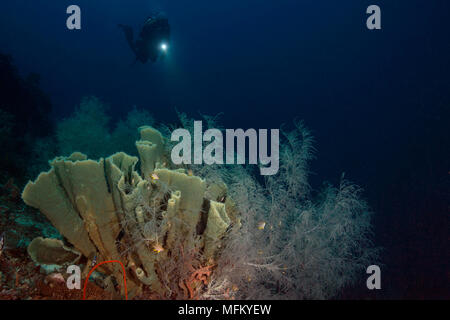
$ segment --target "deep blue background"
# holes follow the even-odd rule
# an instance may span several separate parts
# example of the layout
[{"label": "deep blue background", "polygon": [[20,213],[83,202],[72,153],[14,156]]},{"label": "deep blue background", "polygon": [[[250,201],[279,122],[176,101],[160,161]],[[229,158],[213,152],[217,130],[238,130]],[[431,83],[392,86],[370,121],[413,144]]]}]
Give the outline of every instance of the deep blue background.
[{"label": "deep blue background", "polygon": [[[52,98],[55,120],[68,115],[84,95],[96,94],[110,105],[113,118],[121,118],[133,105],[149,109],[159,121],[174,122],[175,108],[193,115],[224,113],[221,124],[227,128],[277,128],[295,118],[303,119],[317,139],[317,159],[312,164],[314,188],[318,188],[324,179],[337,183],[342,172],[365,189],[367,198],[376,212],[376,243],[385,247],[384,260],[388,274],[383,285],[382,297],[449,297],[448,215],[447,194],[449,162],[448,133],[450,97],[450,1],[427,1],[273,0],[184,1],[52,0],[9,0],[0,3],[0,51],[11,54],[21,73],[36,72],[42,75],[42,87]],[[134,59],[117,24],[122,23],[138,27],[153,10],[163,10],[169,18],[173,34],[169,57],[156,64],[130,66]],[[382,10],[382,31],[370,31],[365,27],[366,9],[369,4],[379,4]],[[78,4],[82,11],[82,31],[70,31],[65,28],[66,9],[69,4]]]}]

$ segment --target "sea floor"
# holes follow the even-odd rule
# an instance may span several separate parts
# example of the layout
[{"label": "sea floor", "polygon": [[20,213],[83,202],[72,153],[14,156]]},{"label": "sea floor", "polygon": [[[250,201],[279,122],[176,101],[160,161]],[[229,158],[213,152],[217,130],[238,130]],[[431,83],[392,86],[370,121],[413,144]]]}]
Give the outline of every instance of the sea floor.
[{"label": "sea floor", "polygon": [[[67,289],[66,280],[69,275],[62,270],[58,272],[48,273],[33,262],[27,252],[27,246],[32,239],[39,236],[46,237],[60,237],[56,230],[40,212],[25,205],[21,199],[19,189],[12,180],[0,185],[0,235],[4,235],[5,243],[0,256],[0,300],[40,300],[44,299],[59,300],[77,300],[83,298],[83,289]],[[86,293],[86,298],[99,300],[112,299],[111,294],[106,292],[103,288],[90,281],[87,286]]]}]

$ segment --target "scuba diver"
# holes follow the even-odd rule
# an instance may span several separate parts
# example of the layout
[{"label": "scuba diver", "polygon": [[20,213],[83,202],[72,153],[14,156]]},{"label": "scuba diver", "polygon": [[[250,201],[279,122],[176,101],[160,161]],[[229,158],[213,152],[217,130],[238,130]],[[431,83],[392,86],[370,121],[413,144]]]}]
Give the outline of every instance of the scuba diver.
[{"label": "scuba diver", "polygon": [[163,14],[159,13],[158,14],[150,16],[145,22],[139,34],[139,38],[134,42],[133,30],[130,26],[119,24],[119,27],[123,30],[128,43],[136,57],[136,61],[140,61],[142,63],[146,63],[149,59],[153,62],[156,62],[158,58],[163,58],[167,51],[170,38],[170,27],[167,19]]}]

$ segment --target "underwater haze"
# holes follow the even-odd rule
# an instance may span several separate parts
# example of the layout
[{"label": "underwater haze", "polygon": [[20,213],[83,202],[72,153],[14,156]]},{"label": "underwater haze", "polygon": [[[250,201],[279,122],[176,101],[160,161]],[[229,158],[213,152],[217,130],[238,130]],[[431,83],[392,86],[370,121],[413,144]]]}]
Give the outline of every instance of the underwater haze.
[{"label": "underwater haze", "polygon": [[[102,172],[109,198],[117,186],[122,198],[140,192],[133,201],[133,217],[113,203],[119,221],[112,231],[118,254],[125,263],[134,298],[195,299],[450,299],[449,203],[450,193],[450,2],[445,0],[420,1],[246,0],[213,1],[89,0],[7,0],[0,3],[0,142],[5,153],[0,162],[0,234],[6,245],[0,251],[0,299],[46,297],[44,287],[38,287],[39,297],[16,287],[10,260],[19,265],[46,265],[31,248],[37,237],[55,238],[76,253],[78,264],[93,265],[109,258],[88,229],[89,239],[80,244],[54,214],[58,204],[43,210],[45,195],[60,193],[79,195],[73,190],[41,189],[40,174],[53,168],[57,181],[86,184],[79,176],[62,177],[57,168],[89,162],[85,159],[104,159],[104,167],[117,165],[123,175],[123,182],[112,183],[115,173]],[[183,127],[194,137],[194,120],[203,121],[203,129],[269,129],[280,129],[279,172],[263,177],[253,165],[174,164],[172,131]],[[170,38],[155,61],[140,62],[119,24],[133,27],[135,42],[148,17],[162,13],[170,26]],[[177,199],[199,218],[188,231],[189,220],[179,227],[186,240],[171,245],[171,230],[181,218],[170,219],[170,201]],[[381,30],[369,30],[366,24],[368,6],[375,4],[381,9]],[[366,268],[376,264],[381,269],[381,288],[368,289]],[[69,30],[66,24],[70,4],[81,9],[81,29]],[[117,297],[123,296],[118,269],[101,270],[118,284]],[[123,165],[132,158],[107,158],[118,151],[140,159],[135,168]],[[209,219],[214,214],[224,220],[214,230]],[[183,199],[190,189],[198,192],[200,200]],[[159,146],[157,157],[146,149],[141,145]],[[91,290],[108,290],[106,280]],[[139,237],[131,226],[141,223]],[[80,296],[65,294],[58,298],[75,299]],[[28,270],[22,278],[38,277]],[[144,183],[153,193],[144,193]],[[188,264],[185,270],[173,264]],[[89,220],[81,212],[77,219]],[[159,267],[149,267],[150,260]],[[277,145],[267,148],[273,153]]]}]

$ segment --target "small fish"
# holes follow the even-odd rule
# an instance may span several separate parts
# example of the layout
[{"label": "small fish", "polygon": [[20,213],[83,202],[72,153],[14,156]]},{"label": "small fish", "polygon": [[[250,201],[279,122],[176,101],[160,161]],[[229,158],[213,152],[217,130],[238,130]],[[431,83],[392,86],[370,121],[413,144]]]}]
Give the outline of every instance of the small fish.
[{"label": "small fish", "polygon": [[155,243],[157,244],[154,244],[153,249],[154,252],[159,253],[165,250],[164,249],[159,243]]},{"label": "small fish", "polygon": [[91,263],[91,267],[94,267],[97,263],[97,254],[95,254],[93,259]]},{"label": "small fish", "polygon": [[151,176],[150,176],[153,181],[159,180],[159,176],[155,173],[152,173]]},{"label": "small fish", "polygon": [[220,200],[221,203],[222,201],[222,204],[225,200],[226,196],[223,196]]},{"label": "small fish", "polygon": [[258,230],[264,230],[266,223],[267,222],[262,221],[260,223],[259,221],[257,228],[258,226]]},{"label": "small fish", "polygon": [[0,236],[0,257],[2,254],[3,250],[5,246],[5,232],[3,232]]}]

